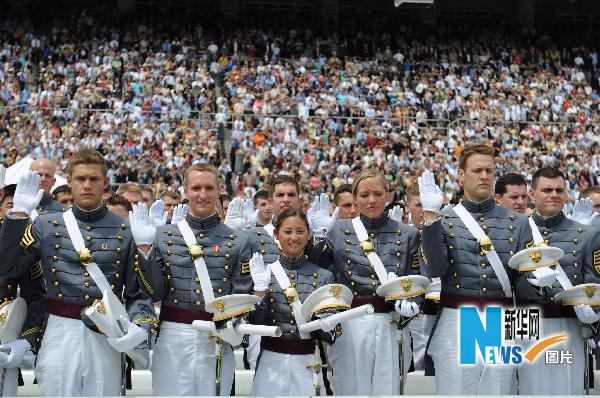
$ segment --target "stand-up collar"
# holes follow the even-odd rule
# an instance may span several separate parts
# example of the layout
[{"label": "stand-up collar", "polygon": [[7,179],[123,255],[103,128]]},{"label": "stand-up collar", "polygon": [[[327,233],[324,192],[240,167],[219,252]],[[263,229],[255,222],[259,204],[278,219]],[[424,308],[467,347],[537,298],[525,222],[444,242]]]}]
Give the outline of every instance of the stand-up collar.
[{"label": "stand-up collar", "polygon": [[558,213],[550,217],[546,218],[542,216],[535,212],[532,217],[536,225],[547,228],[551,228],[560,224],[564,220],[565,216],[563,212],[559,211]]},{"label": "stand-up collar", "polygon": [[201,219],[193,216],[189,211],[186,216],[186,219],[191,228],[198,230],[205,230],[212,229],[220,223],[220,219],[217,213],[213,213],[213,214],[207,217]]},{"label": "stand-up collar", "polygon": [[72,209],[75,218],[81,221],[88,223],[92,223],[98,221],[104,217],[105,217],[108,212],[107,206],[103,203],[96,209],[90,211],[86,211],[81,209],[76,205],[73,206]]},{"label": "stand-up collar", "polygon": [[470,213],[486,213],[490,211],[494,208],[495,204],[494,198],[490,196],[486,199],[480,202],[472,201],[467,199],[463,199],[461,203]]},{"label": "stand-up collar", "polygon": [[381,228],[387,223],[389,219],[389,218],[385,211],[382,215],[376,218],[372,219],[362,214],[360,214],[360,218],[366,230],[377,230]]}]

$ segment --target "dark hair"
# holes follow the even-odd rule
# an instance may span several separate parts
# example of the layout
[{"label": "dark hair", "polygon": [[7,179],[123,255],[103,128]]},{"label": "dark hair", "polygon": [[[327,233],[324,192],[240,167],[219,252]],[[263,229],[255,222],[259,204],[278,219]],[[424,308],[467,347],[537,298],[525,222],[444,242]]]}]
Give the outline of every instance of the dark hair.
[{"label": "dark hair", "polygon": [[352,185],[350,184],[342,184],[335,189],[333,193],[333,201],[336,206],[338,205],[339,201],[339,195],[346,192],[351,194],[352,196]]},{"label": "dark hair", "polygon": [[116,206],[120,205],[125,207],[128,211],[132,211],[132,206],[130,202],[124,197],[120,195],[115,194],[110,197],[106,200],[106,205],[109,206]]},{"label": "dark hair", "polygon": [[220,194],[218,199],[221,205],[222,206],[223,206],[223,202],[227,201],[231,202],[232,199],[230,195],[226,194]]},{"label": "dark hair", "polygon": [[58,186],[52,193],[54,199],[55,197],[56,199],[56,195],[60,193],[71,193],[71,191],[70,187],[66,184]]},{"label": "dark hair", "polygon": [[253,203],[255,207],[256,207],[258,200],[263,199],[268,199],[269,197],[269,192],[265,190],[258,190],[253,197]]},{"label": "dark hair", "polygon": [[273,197],[274,192],[277,185],[288,184],[294,185],[294,186],[298,195],[300,191],[298,182],[294,177],[287,175],[278,175],[272,182],[270,186],[269,195],[271,197]]},{"label": "dark hair", "polygon": [[498,178],[495,185],[495,193],[499,195],[504,195],[507,191],[507,185],[514,185],[519,186],[523,185],[527,186],[527,183],[525,179],[522,175],[515,173],[506,173]]},{"label": "dark hair", "polygon": [[0,199],[0,203],[1,203],[8,197],[14,197],[17,185],[18,184],[10,184],[3,187],[3,196],[1,201]]},{"label": "dark hair", "polygon": [[301,218],[301,219],[305,224],[308,230],[310,229],[307,217],[305,213],[301,210],[297,209],[291,209],[291,208],[284,211],[278,216],[274,222],[275,230],[278,231],[282,223],[288,218],[296,216]]},{"label": "dark hair", "polygon": [[543,167],[535,172],[532,179],[532,189],[536,189],[538,181],[542,177],[550,179],[559,178],[565,179],[564,174],[557,169],[553,167]]}]

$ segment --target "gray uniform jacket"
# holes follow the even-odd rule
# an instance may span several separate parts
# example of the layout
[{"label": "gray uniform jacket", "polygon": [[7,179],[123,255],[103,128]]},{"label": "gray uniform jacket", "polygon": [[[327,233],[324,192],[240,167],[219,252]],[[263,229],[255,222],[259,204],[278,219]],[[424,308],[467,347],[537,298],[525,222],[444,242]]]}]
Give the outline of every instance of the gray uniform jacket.
[{"label": "gray uniform jacket", "polygon": [[[292,308],[274,275],[272,275],[270,284],[255,315],[257,322],[270,326],[277,326],[281,328],[283,333],[282,339],[300,340],[300,336],[295,318],[294,319]],[[328,284],[335,283],[334,275],[330,272],[308,261],[306,255],[302,255],[295,259],[289,259],[283,254],[279,260],[292,285],[297,291],[301,302],[305,301],[307,297],[317,289]]]},{"label": "gray uniform jacket", "polygon": [[68,210],[66,206],[56,201],[50,196],[43,196],[43,197],[38,206],[36,210],[39,216],[44,215],[56,213],[60,213]]},{"label": "gray uniform jacket", "polygon": [[[158,228],[152,251],[148,260],[142,261],[143,267],[142,277],[150,287],[154,301],[161,301],[163,305],[174,306],[183,310],[205,311],[205,304],[197,273],[187,245],[177,225],[170,224]],[[186,219],[196,238],[197,244],[203,247],[204,258],[212,284],[215,297],[233,294],[249,294],[252,290],[252,282],[249,265],[250,249],[246,235],[237,232],[220,222],[218,215],[214,214],[204,219],[198,219],[188,212]]]},{"label": "gray uniform jacket", "polygon": [[[15,277],[30,271],[40,259],[47,290],[47,298],[83,306],[90,306],[96,300],[102,298],[102,294],[89,274],[82,265],[70,239],[61,212],[37,217],[33,224],[29,224],[27,219],[17,219],[8,217],[5,221],[6,232],[23,237],[20,246],[3,241],[0,244],[5,260],[0,263],[0,274],[4,277]],[[94,261],[103,272],[116,295],[123,298],[131,320],[149,330],[152,319],[156,319],[150,296],[141,287],[137,279],[139,256],[130,229],[125,219],[107,210],[103,203],[99,208],[88,212],[74,206],[73,211],[86,246],[91,252]]]},{"label": "gray uniform jacket", "polygon": [[[547,245],[560,248],[564,251],[564,256],[558,261],[566,275],[574,286],[584,283],[600,283],[600,232],[590,226],[583,225],[568,218],[561,211],[556,215],[545,219],[536,213],[532,217]],[[516,292],[520,299],[525,299],[533,303],[551,303],[555,295],[564,290],[556,280],[551,288],[547,287],[541,289],[533,286],[527,281],[528,273],[523,273],[518,279]]]},{"label": "gray uniform jacket", "polygon": [[[380,285],[373,267],[363,251],[350,219],[337,220],[326,236],[324,245],[315,247],[312,258],[318,258],[319,265],[330,269],[334,274],[337,282],[350,288],[355,296],[376,296],[376,289]],[[420,237],[417,229],[391,219],[385,214],[376,219],[370,219],[362,215],[360,216],[371,241],[387,272],[393,272],[399,276],[420,274],[418,252]]]},{"label": "gray uniform jacket", "polygon": [[[478,242],[454,211],[450,209],[442,214],[439,220],[423,227],[422,234],[422,264],[428,277],[440,277],[442,284],[441,291],[462,295],[471,296],[505,297],[502,286]],[[526,217],[495,204],[491,197],[481,202],[463,200],[462,204],[491,239],[495,249],[513,283],[518,273],[508,267],[508,261],[511,256],[532,242],[532,234]]]},{"label": "gray uniform jacket", "polygon": [[[0,300],[4,303],[14,300],[18,296],[22,297],[27,303],[27,317],[21,332],[20,337],[26,339],[35,350],[39,342],[40,335],[45,317],[44,298],[45,290],[43,282],[41,264],[37,263],[35,267],[15,278],[8,278],[0,277]],[[21,240],[21,235],[5,233],[3,220],[0,216],[0,241],[7,245],[18,246]]]}]

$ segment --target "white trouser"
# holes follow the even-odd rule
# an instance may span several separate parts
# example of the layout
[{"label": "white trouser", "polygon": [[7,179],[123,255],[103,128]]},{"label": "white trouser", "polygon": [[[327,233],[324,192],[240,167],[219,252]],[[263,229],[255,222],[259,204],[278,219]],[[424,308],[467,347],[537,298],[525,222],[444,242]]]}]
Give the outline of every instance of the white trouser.
[{"label": "white trouser", "polygon": [[121,353],[117,352],[108,342],[106,336],[94,332],[87,328],[81,320],[66,318],[53,315],[49,315],[48,321],[37,358],[35,373],[42,395],[47,396],[115,396],[120,395],[122,378]]},{"label": "white trouser", "polygon": [[[332,369],[330,381],[333,392],[337,395],[399,395],[399,376],[398,339],[399,332],[395,324],[390,322],[390,313],[373,313],[342,323],[343,333],[327,350],[328,359]],[[406,376],[411,360],[410,337],[408,328],[404,328],[402,333],[404,337],[403,351],[404,355],[404,375]]]},{"label": "white trouser", "polygon": [[[533,363],[525,359],[519,367],[519,394],[524,395],[584,395],[584,389],[585,350],[582,335],[582,329],[576,318],[540,318],[540,339],[563,334],[567,335],[568,339],[561,343],[550,346],[544,351],[557,350],[555,351],[569,350],[572,355],[573,364],[546,364],[545,352],[540,353]],[[538,342],[524,340],[524,354],[529,347]]]},{"label": "white trouser", "polygon": [[412,353],[415,370],[423,370],[424,366],[423,364],[426,346],[432,329],[435,323],[436,315],[429,315],[423,314],[409,322],[409,328],[412,341]]},{"label": "white trouser", "polygon": [[[154,395],[191,395],[214,396],[216,391],[216,346],[215,341],[209,338],[207,333],[197,331],[187,324],[161,321],[159,335],[154,347],[151,367],[152,375],[152,383]],[[220,396],[230,396],[235,368],[235,360],[231,346],[223,342],[222,347],[221,387]]]},{"label": "white trouser", "polygon": [[[263,348],[256,371],[251,392],[252,396],[315,396],[314,375],[312,369],[306,366],[315,363],[315,358],[314,354],[302,355],[295,355],[278,353],[264,349]],[[321,371],[318,375],[321,395],[326,395]]]},{"label": "white trouser", "polygon": [[246,349],[246,354],[247,360],[250,366],[250,369],[253,370],[256,368],[256,364],[258,356],[260,352],[260,348],[261,336],[253,335],[248,335],[248,346]]},{"label": "white trouser", "polygon": [[480,363],[475,365],[461,365],[459,353],[460,342],[459,321],[459,309],[443,308],[442,313],[431,340],[428,351],[434,362],[435,368],[436,390],[438,395],[506,395],[510,393],[512,381],[515,373],[514,367],[510,365],[485,365]]},{"label": "white trouser", "polygon": [[13,396],[17,396],[18,384],[18,368],[7,368],[2,370],[4,371],[3,378],[3,383],[2,396],[10,397]]}]

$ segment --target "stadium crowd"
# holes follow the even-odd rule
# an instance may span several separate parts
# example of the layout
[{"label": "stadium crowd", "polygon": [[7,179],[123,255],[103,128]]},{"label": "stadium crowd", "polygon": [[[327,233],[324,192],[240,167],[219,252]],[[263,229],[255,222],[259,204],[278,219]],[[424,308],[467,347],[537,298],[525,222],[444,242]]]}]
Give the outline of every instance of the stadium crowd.
[{"label": "stadium crowd", "polygon": [[63,174],[70,154],[82,148],[97,148],[109,162],[109,176],[112,183],[136,182],[154,187],[155,195],[166,189],[178,189],[185,167],[193,162],[209,162],[216,165],[229,193],[256,191],[277,173],[295,171],[305,199],[352,181],[353,172],[374,165],[384,170],[398,201],[403,199],[422,169],[433,169],[440,175],[441,187],[450,201],[459,188],[456,177],[457,159],[466,143],[484,139],[494,142],[499,172],[517,170],[530,180],[534,170],[544,164],[558,165],[567,176],[571,197],[600,179],[600,126],[597,47],[584,36],[555,31],[555,36],[531,30],[480,26],[440,27],[426,34],[419,28],[401,26],[386,34],[352,22],[339,34],[320,39],[312,30],[285,26],[217,28],[210,32],[197,24],[170,25],[169,17],[160,23],[139,17],[133,21],[120,19],[107,9],[96,12],[75,10],[45,26],[7,14],[0,23],[0,161],[8,167],[27,155],[52,158]]}]

